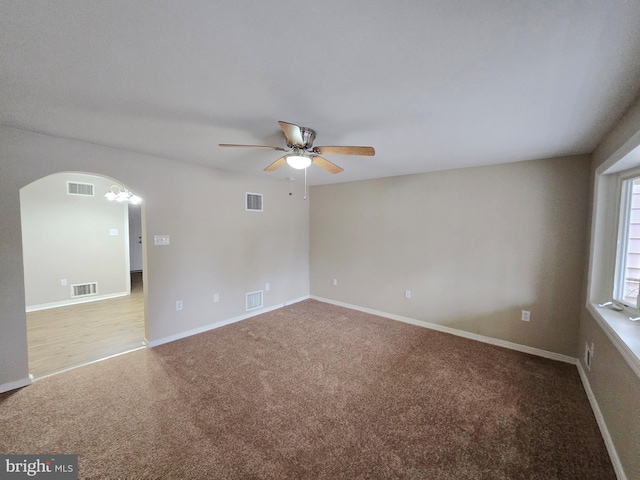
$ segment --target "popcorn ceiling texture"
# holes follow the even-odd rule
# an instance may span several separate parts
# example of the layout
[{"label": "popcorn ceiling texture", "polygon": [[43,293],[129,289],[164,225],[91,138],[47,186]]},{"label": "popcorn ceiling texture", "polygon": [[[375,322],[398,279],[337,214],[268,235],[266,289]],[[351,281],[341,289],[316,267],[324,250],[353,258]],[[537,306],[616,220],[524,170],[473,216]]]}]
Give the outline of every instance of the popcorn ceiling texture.
[{"label": "popcorn ceiling texture", "polygon": [[315,301],[310,299],[257,317],[151,349],[138,351],[43,379],[23,389],[0,395],[0,452],[30,454],[53,453],[79,454],[80,478],[331,479],[616,479],[615,474],[575,366],[521,353]]}]

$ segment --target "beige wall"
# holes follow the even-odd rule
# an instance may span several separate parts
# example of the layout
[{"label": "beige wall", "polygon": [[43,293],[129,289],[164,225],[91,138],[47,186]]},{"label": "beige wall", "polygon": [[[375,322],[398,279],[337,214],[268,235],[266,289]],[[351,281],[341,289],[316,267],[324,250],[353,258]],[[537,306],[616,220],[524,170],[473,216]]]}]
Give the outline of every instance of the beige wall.
[{"label": "beige wall", "polygon": [[[583,343],[595,342],[594,362],[587,378],[628,478],[640,478],[639,416],[640,380],[580,301],[586,255],[585,246],[589,185],[587,157],[550,159],[311,188],[311,220],[301,194],[288,197],[288,185],[86,144],[2,127],[0,137],[0,386],[23,380],[28,375],[25,321],[19,189],[35,180],[60,171],[86,171],[117,178],[141,194],[145,200],[148,338],[155,340],[244,314],[244,292],[258,289],[268,280],[272,291],[265,294],[266,307],[309,294],[309,276],[313,295],[441,324],[580,358]],[[594,169],[640,132],[640,100],[594,153]],[[265,193],[267,212],[255,217],[237,199],[247,191]],[[154,247],[150,243],[153,234],[171,234],[171,247]],[[532,322],[519,321],[521,309],[532,310]],[[174,303],[178,298],[186,302],[183,312],[175,312]],[[220,293],[221,302],[213,305],[212,292]],[[403,299],[403,291],[412,290],[412,299]],[[179,190],[178,202],[170,193]]]},{"label": "beige wall", "polygon": [[[95,298],[129,293],[127,204],[107,201],[104,196],[114,182],[110,179],[74,173],[61,173],[45,177],[22,188],[20,194],[26,303],[27,308],[76,303],[85,299],[71,297],[71,285],[98,282],[98,294]],[[67,181],[94,184],[94,196],[67,195]],[[66,287],[61,284],[62,278],[66,280]],[[111,230],[117,230],[117,235],[111,235]]]},{"label": "beige wall", "polygon": [[588,311],[583,309],[580,332],[581,351],[583,351],[585,343],[594,344],[594,349],[590,372],[586,367],[581,355],[580,361],[603,417],[621,463],[628,479],[640,479],[640,380]]},{"label": "beige wall", "polygon": [[[588,310],[583,307],[581,318],[579,341],[581,353],[585,343],[594,344],[594,353],[590,372],[585,366],[581,354],[579,357],[589,384],[604,420],[622,466],[628,479],[640,479],[640,379]],[[640,98],[598,147],[593,156],[592,171],[611,159],[620,159],[621,152],[628,151],[633,146],[640,144]]]},{"label": "beige wall", "polygon": [[[310,275],[312,295],[436,324],[569,356],[576,357],[588,205],[589,156],[580,156],[456,170],[316,187],[311,188]],[[521,322],[521,310],[531,310],[531,322]],[[404,290],[411,290],[411,299],[404,299]],[[338,280],[338,286],[331,285],[334,278]]]},{"label": "beige wall", "polygon": [[[302,186],[294,187],[294,196],[289,196],[289,183],[230,173],[115,149],[0,127],[0,286],[0,388],[23,382],[28,376],[25,302],[19,190],[39,178],[63,171],[75,171],[102,175],[118,180],[144,198],[145,245],[146,259],[144,267],[147,317],[147,339],[156,341],[245,315],[245,292],[261,290],[268,281],[271,287],[265,294],[265,308],[308,296],[308,202],[303,199]],[[245,212],[245,192],[264,193],[265,213]],[[171,235],[171,245],[161,247],[152,245],[155,233]],[[183,311],[175,311],[176,299],[185,302]],[[220,303],[213,303],[214,293],[219,293]]]}]

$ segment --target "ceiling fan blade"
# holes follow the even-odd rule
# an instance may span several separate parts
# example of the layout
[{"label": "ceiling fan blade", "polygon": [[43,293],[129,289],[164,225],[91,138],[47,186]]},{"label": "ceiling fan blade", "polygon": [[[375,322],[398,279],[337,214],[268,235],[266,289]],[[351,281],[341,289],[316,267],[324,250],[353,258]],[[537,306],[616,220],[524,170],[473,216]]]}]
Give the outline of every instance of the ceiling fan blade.
[{"label": "ceiling fan blade", "polygon": [[356,155],[367,156],[375,156],[375,151],[373,147],[355,146],[319,146],[312,149],[313,153],[326,154]]},{"label": "ceiling fan blade", "polygon": [[279,124],[286,138],[288,144],[300,147],[304,147],[305,143],[302,133],[301,128],[297,125],[282,121],[278,121]]},{"label": "ceiling fan blade", "polygon": [[343,170],[342,168],[323,158],[319,156],[312,156],[312,163],[320,167],[333,174],[341,173]]},{"label": "ceiling fan blade", "polygon": [[286,163],[286,157],[282,157],[277,160],[265,168],[264,171],[273,171],[277,169]]},{"label": "ceiling fan blade", "polygon": [[251,145],[229,144],[219,144],[220,147],[226,147],[245,148],[249,148],[268,149],[282,151],[286,151],[286,149],[279,147],[267,146],[255,145]]}]

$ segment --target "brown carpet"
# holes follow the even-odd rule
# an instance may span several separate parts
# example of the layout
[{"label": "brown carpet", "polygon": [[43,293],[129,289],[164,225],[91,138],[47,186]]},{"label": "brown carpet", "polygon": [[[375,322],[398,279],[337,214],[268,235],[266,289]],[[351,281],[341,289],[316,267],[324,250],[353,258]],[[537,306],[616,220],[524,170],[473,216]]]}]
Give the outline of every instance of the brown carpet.
[{"label": "brown carpet", "polygon": [[21,390],[0,395],[0,453],[79,453],[81,478],[324,479],[616,479],[575,366],[496,347],[335,306],[309,300],[261,316],[152,349],[138,351],[40,380]]}]

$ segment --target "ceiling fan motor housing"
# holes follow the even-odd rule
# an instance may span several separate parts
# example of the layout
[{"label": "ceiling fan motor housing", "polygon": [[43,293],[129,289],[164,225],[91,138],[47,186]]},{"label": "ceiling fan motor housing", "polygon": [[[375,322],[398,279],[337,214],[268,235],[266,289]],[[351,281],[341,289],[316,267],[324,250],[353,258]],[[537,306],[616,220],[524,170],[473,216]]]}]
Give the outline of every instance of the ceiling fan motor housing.
[{"label": "ceiling fan motor housing", "polygon": [[[313,144],[316,134],[316,132],[312,129],[304,127],[300,127],[300,130],[303,141],[303,145],[297,146],[305,149],[310,148]],[[292,147],[297,145],[291,145]]]},{"label": "ceiling fan motor housing", "polygon": [[279,147],[259,145],[218,144],[222,147],[254,148],[276,150],[287,153],[266,167],[264,171],[274,171],[286,163],[294,168],[305,169],[312,163],[330,173],[335,174],[342,172],[342,168],[325,159],[321,155],[326,154],[359,155],[371,156],[375,155],[374,147],[352,146],[330,146],[312,147],[317,133],[312,129],[283,121],[278,121],[286,142],[288,149]]}]

